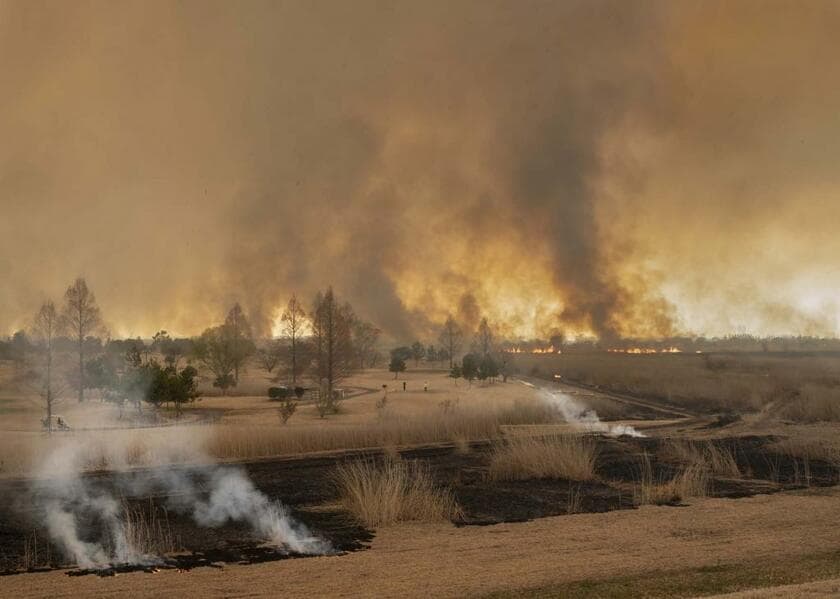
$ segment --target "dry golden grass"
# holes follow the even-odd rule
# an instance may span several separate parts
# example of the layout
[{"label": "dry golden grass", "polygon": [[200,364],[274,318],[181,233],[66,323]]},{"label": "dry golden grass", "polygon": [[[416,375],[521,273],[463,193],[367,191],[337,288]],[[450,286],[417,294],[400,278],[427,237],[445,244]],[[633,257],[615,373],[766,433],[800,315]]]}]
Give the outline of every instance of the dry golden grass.
[{"label": "dry golden grass", "polygon": [[742,474],[731,448],[719,446],[710,441],[669,440],[665,446],[666,454],[689,466],[695,466],[707,469],[711,474],[731,478],[740,478]]},{"label": "dry golden grass", "polygon": [[357,461],[339,466],[335,475],[341,498],[342,505],[364,525],[373,528],[405,521],[433,522],[450,520],[460,515],[460,509],[449,491],[436,487],[427,468],[415,462],[386,460],[383,464],[370,461]]},{"label": "dry golden grass", "polygon": [[532,407],[538,402],[518,402],[512,406],[497,409],[459,408],[432,410],[411,416],[387,416],[369,422],[344,425],[337,423],[322,427],[281,428],[269,427],[242,427],[224,426],[215,428],[206,446],[210,454],[222,459],[239,459],[285,455],[292,455],[335,450],[406,446],[454,441],[461,446],[467,441],[500,438],[502,426],[556,421],[556,413]]},{"label": "dry golden grass", "polygon": [[581,481],[590,480],[595,477],[594,469],[597,453],[597,448],[592,438],[576,435],[552,435],[538,438],[526,437],[515,437],[508,439],[506,443],[492,452],[489,475],[492,480],[524,480],[538,478],[558,478]]},{"label": "dry golden grass", "polygon": [[812,460],[818,460],[832,464],[840,468],[840,440],[833,439],[792,438],[777,442],[772,448],[779,453],[788,455],[794,458]]},{"label": "dry golden grass", "polygon": [[150,556],[163,556],[180,550],[181,548],[171,530],[166,512],[161,515],[157,508],[150,502],[147,509],[143,509],[125,504],[123,508],[122,519],[122,531],[125,536],[127,544],[140,554]]},{"label": "dry golden grass", "polygon": [[217,428],[206,446],[211,455],[225,459],[238,459],[303,454],[324,451],[417,445],[425,443],[446,442],[457,436],[464,436],[475,440],[498,437],[498,424],[493,418],[452,419],[441,417],[413,420],[405,419],[350,425],[334,425],[318,429],[310,427],[291,429],[240,427],[227,426]]},{"label": "dry golden grass", "polygon": [[34,530],[26,539],[24,543],[24,550],[18,565],[18,569],[23,570],[27,570],[44,566],[48,566],[54,562],[52,546],[49,541],[38,536],[37,531]]},{"label": "dry golden grass", "polygon": [[710,484],[708,472],[706,468],[696,465],[692,465],[685,468],[672,478],[668,480],[657,480],[654,476],[649,456],[644,454],[641,468],[640,479],[634,490],[634,500],[637,505],[660,505],[680,502],[684,499],[708,496]]},{"label": "dry golden grass", "polygon": [[557,355],[538,355],[519,354],[515,356],[516,365],[522,372],[548,376],[560,374],[567,380],[597,386],[601,389],[664,401],[691,409],[719,411],[756,412],[768,406],[776,416],[799,422],[840,422],[840,362],[831,356],[820,357],[742,354],[719,355],[703,354],[633,355],[601,353],[569,353]]},{"label": "dry golden grass", "polygon": [[455,442],[459,450],[467,450],[469,441],[501,438],[503,426],[553,422],[558,418],[556,413],[542,409],[536,400],[502,404],[477,404],[466,407],[458,406],[445,410],[432,406],[412,414],[390,414],[365,421],[343,421],[340,416],[326,424],[322,422],[293,425],[275,425],[217,424],[120,430],[84,431],[48,436],[40,433],[22,433],[0,438],[0,476],[45,474],[65,468],[70,457],[75,470],[103,470],[205,461],[210,458],[234,460],[297,455],[319,452],[388,447],[394,448],[433,443]]},{"label": "dry golden grass", "polygon": [[840,421],[840,389],[834,386],[830,387],[811,383],[802,385],[798,392],[784,401],[779,401],[778,411],[781,417],[798,422],[833,422]]}]

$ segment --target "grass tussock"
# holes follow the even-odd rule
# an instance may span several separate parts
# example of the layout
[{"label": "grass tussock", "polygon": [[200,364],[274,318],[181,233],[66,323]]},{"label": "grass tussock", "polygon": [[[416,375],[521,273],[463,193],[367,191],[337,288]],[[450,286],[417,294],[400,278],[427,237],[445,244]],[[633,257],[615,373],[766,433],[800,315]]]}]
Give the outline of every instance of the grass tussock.
[{"label": "grass tussock", "polygon": [[797,390],[791,391],[785,401],[778,401],[778,414],[783,418],[797,422],[813,423],[818,422],[840,422],[840,388],[835,386],[829,387],[816,384],[804,384]]},{"label": "grass tussock", "polygon": [[171,530],[166,512],[158,510],[151,501],[146,510],[126,504],[123,506],[122,523],[122,529],[127,544],[139,553],[144,555],[163,556],[180,550],[181,548]]},{"label": "grass tussock", "polygon": [[460,515],[460,510],[450,491],[436,487],[428,468],[415,462],[387,461],[380,463],[369,461],[357,461],[339,466],[336,473],[336,481],[340,494],[342,504],[360,523],[372,528],[408,521],[434,522],[450,520]]},{"label": "grass tussock", "polygon": [[742,474],[734,454],[731,448],[720,446],[711,441],[697,442],[682,440],[670,440],[665,447],[666,454],[686,465],[705,468],[713,475],[730,478],[740,478]]},{"label": "grass tussock", "polygon": [[496,449],[491,457],[489,476],[492,480],[523,480],[539,478],[559,478],[580,481],[595,479],[595,464],[597,456],[597,448],[593,439],[577,435],[550,435],[543,437],[512,437],[502,446]]},{"label": "grass tussock", "polygon": [[776,452],[783,455],[787,455],[795,459],[820,461],[828,463],[840,468],[840,440],[832,439],[821,439],[798,438],[794,439],[788,439],[777,442],[773,447]]},{"label": "grass tussock", "polygon": [[24,543],[23,552],[19,559],[17,567],[20,570],[29,570],[41,567],[49,566],[55,563],[56,559],[53,552],[52,544],[46,539],[38,536],[37,531],[33,530],[27,537]]},{"label": "grass tussock", "polygon": [[641,467],[640,479],[634,490],[634,500],[637,505],[662,505],[678,503],[689,498],[705,497],[709,495],[710,482],[708,470],[701,466],[695,464],[684,468],[670,479],[660,480],[654,476],[653,468],[648,455],[644,454]]}]

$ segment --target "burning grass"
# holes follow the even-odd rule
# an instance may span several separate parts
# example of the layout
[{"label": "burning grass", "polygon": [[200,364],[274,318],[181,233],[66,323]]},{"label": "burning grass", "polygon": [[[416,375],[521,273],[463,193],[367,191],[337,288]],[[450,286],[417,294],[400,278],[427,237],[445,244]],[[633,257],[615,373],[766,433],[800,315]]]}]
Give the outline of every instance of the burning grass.
[{"label": "burning grass", "polygon": [[581,481],[591,480],[595,478],[595,465],[597,454],[597,447],[592,438],[575,435],[550,435],[542,437],[515,437],[508,439],[504,445],[495,450],[491,457],[489,476],[492,480],[523,480],[539,478],[558,478]]},{"label": "burning grass", "polygon": [[374,528],[404,521],[432,522],[450,520],[460,515],[460,510],[451,493],[435,486],[428,468],[417,463],[388,460],[383,463],[368,461],[357,461],[339,466],[336,473],[336,483],[339,489],[342,505],[367,527]]}]

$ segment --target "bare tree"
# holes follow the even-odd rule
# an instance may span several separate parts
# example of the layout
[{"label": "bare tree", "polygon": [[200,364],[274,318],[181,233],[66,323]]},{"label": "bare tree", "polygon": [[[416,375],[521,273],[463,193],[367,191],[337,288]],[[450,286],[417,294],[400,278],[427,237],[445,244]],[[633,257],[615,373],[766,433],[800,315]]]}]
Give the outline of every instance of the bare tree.
[{"label": "bare tree", "polygon": [[269,339],[258,349],[256,355],[260,365],[270,374],[280,362],[283,356],[284,348],[280,340]]},{"label": "bare tree", "polygon": [[41,307],[35,317],[33,325],[33,335],[37,341],[43,353],[43,376],[41,392],[46,405],[48,434],[52,433],[52,418],[53,404],[55,396],[52,377],[54,344],[55,337],[59,334],[61,327],[60,317],[53,302],[48,300]]},{"label": "bare tree", "polygon": [[475,336],[474,343],[473,343],[475,351],[481,354],[482,357],[486,357],[493,352],[494,346],[494,337],[493,332],[488,322],[487,318],[482,318]]},{"label": "bare tree", "polygon": [[353,323],[352,329],[353,333],[353,344],[358,360],[359,368],[363,369],[367,367],[372,367],[376,344],[382,331],[369,322],[357,319]]},{"label": "bare tree", "polygon": [[246,316],[239,303],[236,303],[230,310],[226,318],[225,325],[227,332],[231,340],[231,357],[233,361],[233,374],[235,385],[238,385],[240,369],[244,369],[245,362],[254,352],[255,347],[252,338],[250,325]]},{"label": "bare tree", "polygon": [[449,368],[452,369],[456,355],[461,349],[463,341],[463,331],[451,315],[449,315],[441,331],[439,338],[439,343],[445,348],[449,358]]},{"label": "bare tree", "polygon": [[78,379],[78,402],[84,401],[84,344],[86,338],[101,326],[101,317],[99,308],[96,303],[95,296],[89,289],[84,278],[79,277],[65,292],[65,304],[62,316],[62,323],[64,327],[78,344],[79,366]]},{"label": "bare tree", "polygon": [[328,402],[332,402],[334,387],[354,370],[355,358],[352,343],[351,327],[355,317],[351,306],[347,303],[339,304],[331,287],[326,292],[317,294],[313,304],[311,318],[316,348],[316,367],[317,375],[326,393]]},{"label": "bare tree", "polygon": [[293,386],[297,383],[298,376],[302,373],[302,362],[300,354],[300,338],[307,324],[306,313],[294,293],[288,303],[281,317],[284,336],[288,337],[289,341],[289,353],[291,382]]},{"label": "bare tree", "polygon": [[206,329],[199,338],[194,341],[194,352],[197,358],[214,376],[213,385],[221,389],[223,394],[227,394],[227,389],[235,384],[235,380],[233,374],[235,366],[233,339],[226,324]]}]

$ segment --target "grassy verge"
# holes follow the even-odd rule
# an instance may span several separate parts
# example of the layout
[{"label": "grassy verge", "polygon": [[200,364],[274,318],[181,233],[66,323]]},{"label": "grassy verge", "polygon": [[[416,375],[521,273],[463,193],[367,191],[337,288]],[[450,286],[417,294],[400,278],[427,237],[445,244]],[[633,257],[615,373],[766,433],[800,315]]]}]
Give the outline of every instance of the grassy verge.
[{"label": "grassy verge", "polygon": [[496,599],[561,597],[571,599],[588,597],[611,598],[646,598],[650,599],[705,596],[830,579],[840,577],[840,550],[780,560],[729,564],[681,570],[642,573],[631,576],[600,580],[590,580],[492,593],[484,597]]}]

